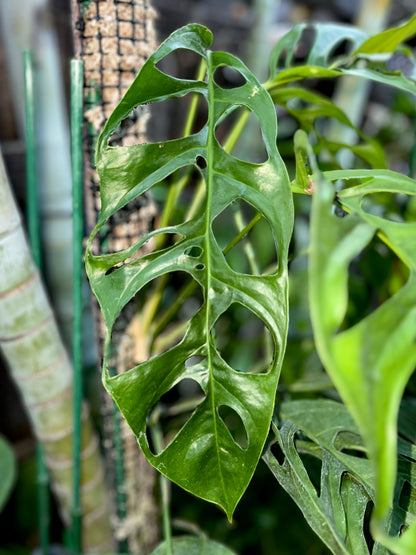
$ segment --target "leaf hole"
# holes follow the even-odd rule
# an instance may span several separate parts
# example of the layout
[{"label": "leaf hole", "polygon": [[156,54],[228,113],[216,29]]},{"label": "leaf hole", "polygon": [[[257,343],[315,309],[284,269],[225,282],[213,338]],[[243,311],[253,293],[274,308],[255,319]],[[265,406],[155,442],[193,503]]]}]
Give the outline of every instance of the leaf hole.
[{"label": "leaf hole", "polygon": [[306,26],[302,31],[297,43],[291,62],[292,65],[305,65],[307,62],[309,54],[315,42],[317,35],[316,29],[310,26]]},{"label": "leaf hole", "polygon": [[[232,270],[240,273],[256,275],[273,274],[278,270],[278,255],[277,242],[269,222],[261,215],[257,211],[251,204],[241,199],[236,199],[221,212],[214,220],[212,224],[212,231],[219,246],[224,253],[226,261]],[[235,242],[238,237],[239,241]]]},{"label": "leaf hole", "polygon": [[282,48],[282,49],[279,54],[277,60],[276,65],[278,70],[285,68],[287,65],[288,52],[286,48]]},{"label": "leaf hole", "polygon": [[270,446],[270,450],[272,454],[275,458],[280,466],[284,465],[285,460],[285,456],[280,445],[278,441],[276,439]]},{"label": "leaf hole", "polygon": [[[161,396],[159,400],[152,408],[149,413],[146,431],[149,447],[154,455],[158,455],[171,444],[184,427],[197,408],[205,399],[205,394],[202,388],[198,382],[190,378],[184,378],[174,385],[171,389]],[[161,435],[162,448],[157,449],[157,443],[155,440],[155,430],[151,428],[156,424],[158,429],[156,432]]]},{"label": "leaf hole", "polygon": [[[128,115],[121,121],[117,128],[113,131],[108,140],[108,144],[112,147],[121,146],[128,146],[144,140],[143,129],[143,124],[149,120],[149,108],[147,104],[145,105],[140,105],[132,109]],[[112,110],[111,109],[104,115],[108,118],[110,115]],[[108,104],[109,106],[113,106],[114,98]],[[116,89],[118,96],[120,92]],[[112,87],[108,87],[109,90]]]},{"label": "leaf hole", "polygon": [[[181,271],[165,273],[160,279],[163,280],[163,288],[160,301],[159,309],[153,323],[153,339],[151,343],[151,356],[162,353],[180,343],[184,337],[191,319],[199,310],[203,303],[203,293],[201,288],[197,283],[187,272]],[[153,286],[157,291],[160,286],[155,279]]]},{"label": "leaf hole", "polygon": [[222,405],[218,407],[218,414],[222,420],[229,431],[235,442],[239,445],[241,449],[245,450],[249,447],[249,443],[246,429],[240,416],[234,409],[226,405]]},{"label": "leaf hole", "polygon": [[[263,141],[260,122],[256,114],[251,111],[245,124],[244,132],[239,135],[231,151],[232,155],[242,161],[257,164],[265,163],[269,157]],[[240,106],[225,114],[218,120],[215,130],[215,136],[220,145],[224,146],[231,130],[236,123],[249,110],[244,106]]]},{"label": "leaf hole", "polygon": [[344,38],[334,44],[328,54],[327,59],[327,63],[330,65],[337,61],[347,57],[352,53],[355,48],[354,43],[351,39]]},{"label": "leaf hole", "polygon": [[205,265],[200,263],[199,265],[198,263],[195,267],[196,270],[201,271],[205,269]]},{"label": "leaf hole", "polygon": [[[192,277],[185,271],[170,272],[158,278],[146,282],[146,273],[152,265],[151,261],[141,273],[143,284],[121,310],[117,317],[112,329],[109,350],[109,366],[115,369],[115,373],[122,373],[152,357],[163,353],[181,343],[186,333],[190,321],[202,306],[203,300],[202,289]],[[145,327],[143,317],[150,298],[158,298],[159,302],[157,311],[150,326]]]},{"label": "leaf hole", "polygon": [[316,443],[312,441],[306,436],[300,432],[294,433],[294,441],[296,449],[300,455],[303,465],[312,485],[313,485],[318,497],[320,496],[321,486],[322,458],[322,449]]},{"label": "leaf hole", "polygon": [[364,536],[369,552],[369,553],[373,553],[373,549],[375,542],[373,538],[370,530],[370,526],[371,516],[374,506],[373,500],[369,500],[366,506],[363,522],[363,532]]},{"label": "leaf hole", "polygon": [[[172,226],[179,225],[204,210],[205,188],[205,183],[198,168],[194,164],[183,167],[168,176],[162,181],[152,186],[150,193],[152,197],[157,204],[159,213],[163,213],[168,202],[170,206],[169,215],[166,220],[162,221],[160,217],[155,219],[155,227],[158,228],[164,225]],[[192,206],[192,214],[190,211]]]},{"label": "leaf hole", "polygon": [[[158,234],[145,241],[139,249],[134,252],[131,256],[109,268],[104,274],[107,276],[126,265],[132,263],[140,264],[138,259],[157,251],[160,248],[170,246],[179,241],[184,237],[182,235],[175,233],[158,233]],[[105,248],[102,250],[104,251],[111,246],[114,248],[118,245],[125,244],[129,245],[133,238],[137,240],[134,236],[129,236],[126,230],[126,235],[123,239],[123,242],[120,241],[116,244],[109,242],[104,244]]]},{"label": "leaf hole", "polygon": [[204,169],[207,167],[207,163],[204,157],[200,156],[199,155],[196,159],[196,164],[200,169]]},{"label": "leaf hole", "polygon": [[190,247],[185,250],[185,254],[190,257],[194,258],[198,258],[202,255],[203,251],[203,250],[201,247],[197,246],[194,246]]},{"label": "leaf hole", "polygon": [[[208,113],[208,106],[205,97],[198,93],[189,93],[181,97],[169,98],[160,102],[149,104],[151,116],[151,125],[148,126],[147,132],[150,142],[160,143],[183,137],[183,131],[188,112],[192,101],[197,95],[197,109],[194,124],[190,134],[197,133],[203,128],[207,121]],[[164,153],[161,149],[161,155]]]},{"label": "leaf hole", "polygon": [[400,492],[399,503],[398,501],[399,506],[407,512],[412,513],[410,514],[415,514],[416,508],[416,490],[406,479],[403,484],[402,488]]},{"label": "leaf hole", "polygon": [[[92,249],[95,254],[110,254],[118,252],[129,247],[154,229],[157,218],[158,208],[156,204],[150,195],[146,193],[129,202],[107,219],[106,223],[102,226],[94,239]],[[144,244],[132,257],[135,258],[151,251],[154,247],[153,241]]]},{"label": "leaf hole", "polygon": [[184,48],[177,48],[169,53],[156,64],[156,68],[167,75],[179,79],[195,79],[198,69],[202,59],[200,55],[192,50]]},{"label": "leaf hole", "polygon": [[238,88],[246,84],[247,81],[240,71],[230,66],[225,65],[221,65],[214,70],[213,78],[216,84],[222,88],[227,89],[231,89]]},{"label": "leaf hole", "polygon": [[258,373],[266,373],[270,370],[274,357],[274,343],[269,330],[262,320],[251,311],[239,303],[232,303],[228,308],[217,320],[214,326],[215,343],[218,351],[227,364],[234,369],[241,372]]},{"label": "leaf hole", "polygon": [[192,367],[200,365],[205,359],[206,361],[206,357],[199,355],[194,355],[186,360],[185,362],[185,366],[188,367]]},{"label": "leaf hole", "polygon": [[334,447],[341,453],[360,458],[366,458],[366,450],[362,439],[360,435],[353,432],[347,431],[339,431],[336,436],[334,440]]},{"label": "leaf hole", "polygon": [[409,528],[410,527],[406,524],[402,524],[400,527],[399,533],[398,535],[399,539]]}]

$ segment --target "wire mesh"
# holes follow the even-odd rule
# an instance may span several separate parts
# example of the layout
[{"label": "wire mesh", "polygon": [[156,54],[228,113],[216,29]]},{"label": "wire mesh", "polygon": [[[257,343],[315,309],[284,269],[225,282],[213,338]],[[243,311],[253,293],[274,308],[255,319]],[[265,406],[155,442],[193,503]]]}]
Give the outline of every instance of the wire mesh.
[{"label": "wire mesh", "polygon": [[[125,92],[155,45],[154,21],[156,14],[148,0],[72,0],[72,7],[75,53],[84,63],[84,100],[85,104],[84,121],[84,193],[87,233],[94,227],[100,208],[99,184],[93,161],[96,139],[106,120]],[[110,483],[113,494],[113,529],[120,548],[134,552],[146,552],[156,544],[158,539],[157,515],[153,492],[155,481],[155,473],[139,450],[136,439],[114,406],[112,399],[104,392],[101,405],[103,428],[103,444]],[[156,215],[156,206],[150,197],[142,197],[127,205],[108,221],[95,249],[101,252],[114,252],[127,247],[139,239],[149,230]],[[135,332],[136,306],[132,302],[117,321],[113,334],[113,344],[117,346],[109,360],[109,366],[113,372],[120,373],[136,364],[137,342],[141,340]],[[112,144],[127,145],[145,142],[146,126],[149,115],[145,108],[131,113],[112,138]],[[94,308],[99,350],[101,355],[106,331],[97,307]]]}]

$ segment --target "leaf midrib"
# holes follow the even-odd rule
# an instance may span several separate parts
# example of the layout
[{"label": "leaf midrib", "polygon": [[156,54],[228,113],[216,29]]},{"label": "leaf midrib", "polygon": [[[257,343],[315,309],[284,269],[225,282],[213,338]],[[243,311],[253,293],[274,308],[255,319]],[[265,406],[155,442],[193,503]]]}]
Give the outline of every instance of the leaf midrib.
[{"label": "leaf midrib", "polygon": [[214,390],[214,379],[212,365],[212,356],[210,342],[210,324],[211,302],[210,298],[211,282],[211,277],[212,273],[211,268],[212,263],[211,256],[211,224],[212,190],[214,174],[213,159],[215,135],[214,106],[215,100],[213,79],[212,56],[212,52],[207,50],[208,99],[209,112],[208,117],[207,156],[206,188],[207,186],[205,218],[205,265],[206,279],[205,302],[206,307],[205,318],[205,330],[207,353],[207,360],[209,372],[209,380],[208,385],[211,395],[211,408],[213,423],[217,462],[218,470],[223,494],[228,513],[229,507],[229,503],[219,454],[220,450],[218,440],[218,433],[216,413],[216,404]]}]

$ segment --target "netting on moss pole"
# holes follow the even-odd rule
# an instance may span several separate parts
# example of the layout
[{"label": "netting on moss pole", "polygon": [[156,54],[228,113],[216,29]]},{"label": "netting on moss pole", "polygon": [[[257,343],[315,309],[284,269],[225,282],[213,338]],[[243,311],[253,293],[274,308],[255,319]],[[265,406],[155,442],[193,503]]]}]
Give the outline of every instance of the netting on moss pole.
[{"label": "netting on moss pole", "polygon": [[[120,100],[148,56],[155,49],[154,12],[149,0],[72,0],[72,8],[75,55],[84,62],[84,166],[85,170],[84,191],[87,233],[94,227],[100,209],[99,184],[93,161],[96,140],[106,120]],[[114,533],[122,548],[131,552],[148,552],[157,542],[157,518],[155,504],[153,500],[154,473],[139,450],[136,439],[115,407],[111,398],[104,392],[101,406],[103,425],[103,444],[113,496]],[[139,239],[149,229],[156,214],[156,206],[150,197],[142,197],[129,204],[110,219],[95,248],[101,252],[114,252],[125,248]],[[116,347],[109,363],[114,372],[119,373],[137,364],[137,344],[140,340],[135,326],[136,308],[132,302],[123,312],[122,317],[118,319],[113,335]],[[128,145],[145,142],[146,125],[149,115],[145,108],[131,114],[112,138],[113,144]],[[101,353],[106,331],[97,306],[95,312],[98,348]]]}]

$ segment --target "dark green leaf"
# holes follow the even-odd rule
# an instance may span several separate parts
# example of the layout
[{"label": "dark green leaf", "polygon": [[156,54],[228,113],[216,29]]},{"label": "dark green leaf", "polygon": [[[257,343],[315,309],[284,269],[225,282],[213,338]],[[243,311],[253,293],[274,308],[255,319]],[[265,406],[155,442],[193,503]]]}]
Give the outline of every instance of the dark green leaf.
[{"label": "dark green leaf", "polygon": [[[365,555],[368,551],[364,535],[363,522],[368,503],[371,499],[372,473],[371,463],[366,459],[349,454],[350,442],[348,438],[359,437],[356,425],[346,409],[342,404],[329,401],[319,400],[315,401],[292,401],[281,404],[281,413],[284,423],[281,429],[274,431],[285,458],[281,465],[273,454],[273,446],[270,446],[263,458],[281,485],[291,495],[302,511],[309,525],[334,554]],[[311,480],[303,459],[304,453],[323,459],[319,480],[319,495]],[[298,433],[309,441],[297,439]]]},{"label": "dark green leaf", "polygon": [[[108,330],[107,355],[113,326],[126,303],[156,278],[180,270],[189,275],[203,291],[203,304],[188,323],[184,337],[179,344],[120,375],[109,377],[104,359],[103,381],[134,432],[148,460],[161,472],[187,490],[224,508],[229,518],[252,477],[268,433],[287,334],[287,252],[293,224],[293,206],[287,173],[276,147],[277,126],[273,101],[242,62],[229,54],[207,50],[211,37],[207,28],[194,24],[175,32],[148,60],[121,102],[110,117],[98,142],[96,164],[100,178],[102,208],[98,223],[91,236],[86,255],[86,266],[91,285],[102,309]],[[205,201],[196,215],[184,223],[148,233],[139,243],[124,251],[111,255],[93,256],[90,244],[106,220],[132,199],[140,195],[179,169],[190,166],[200,171],[205,183]],[[209,112],[207,124],[197,134],[167,142],[116,148],[107,146],[108,139],[123,119],[137,105],[185,95],[189,92],[199,92],[207,101]],[[262,215],[271,227],[279,260],[277,271],[271,275],[246,275],[230,269],[212,231],[213,220],[232,203],[241,198]],[[243,306],[264,323],[274,343],[272,364],[265,373],[241,372],[227,364],[220,354],[213,331],[217,320],[233,303]],[[204,397],[191,416],[165,449],[156,455],[150,448],[146,435],[147,415],[163,395],[186,377],[200,384]],[[258,117],[268,160],[259,165],[243,162],[225,152],[216,139],[215,129],[219,121],[238,106],[245,106]],[[155,65],[165,56],[178,48],[187,48],[201,55],[207,63],[207,82],[176,79],[160,72]],[[181,238],[170,247],[130,260],[131,255],[145,242],[163,231]],[[214,74],[217,68],[226,65],[242,74],[246,84],[226,91],[215,83]],[[222,405],[236,412],[244,428],[247,445],[243,447],[236,442],[219,412]],[[197,364],[190,366],[186,362],[195,356],[202,357]],[[206,169],[198,169],[198,158],[206,160]]]},{"label": "dark green leaf", "polygon": [[[263,457],[280,483],[295,500],[311,526],[333,553],[364,554],[368,553],[365,535],[365,521],[368,517],[369,502],[374,500],[375,475],[373,466],[365,455],[365,449],[357,425],[344,405],[328,400],[284,401],[279,410],[284,423],[281,429],[275,429],[276,437],[285,457],[283,464],[277,462],[271,445]],[[416,445],[400,439],[398,447],[399,458],[397,479],[393,508],[383,522],[384,530],[389,532],[390,536],[398,536],[403,526],[409,526],[415,519],[416,465],[415,461]],[[304,458],[305,453],[322,459],[318,494],[309,476]],[[377,542],[372,549],[372,555],[387,555],[387,549]]]}]

